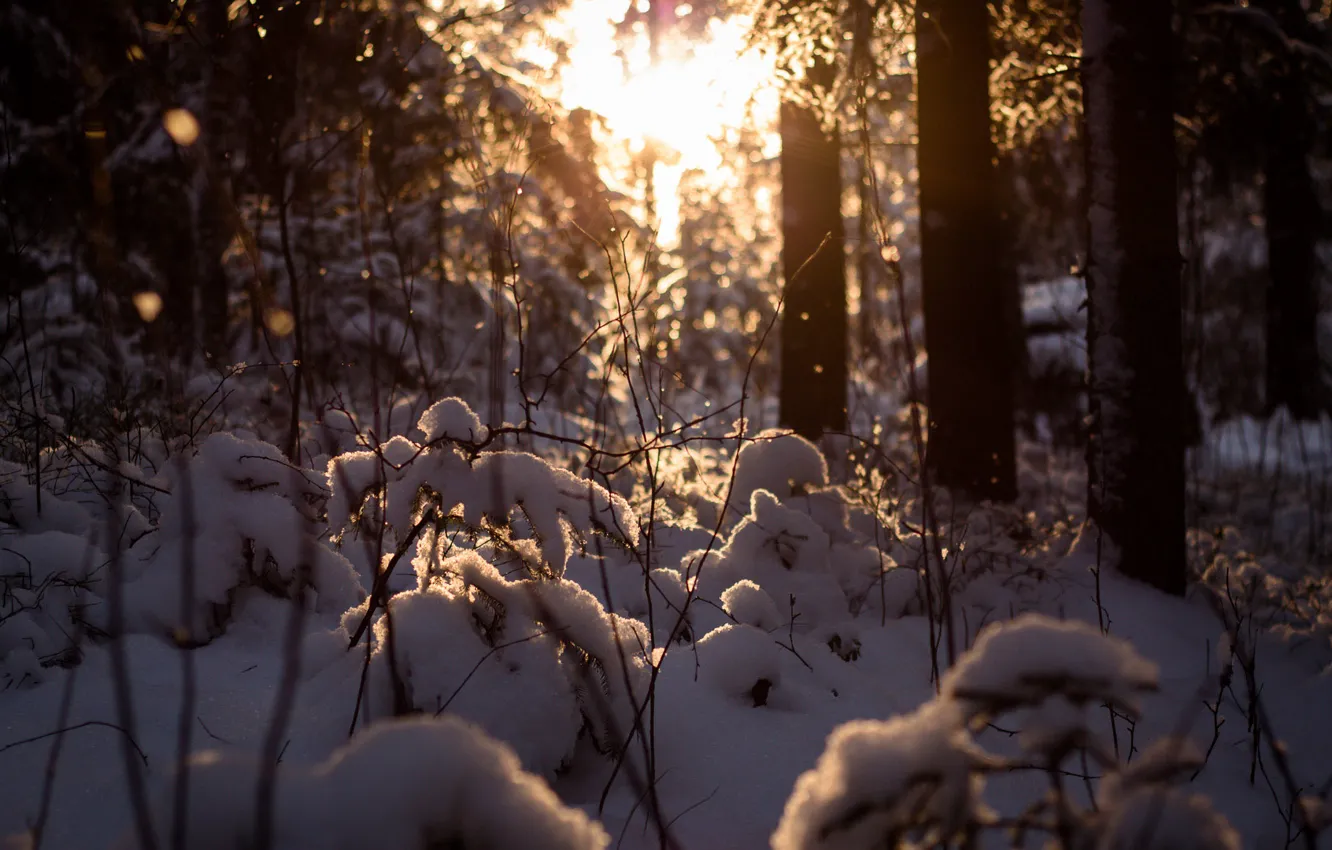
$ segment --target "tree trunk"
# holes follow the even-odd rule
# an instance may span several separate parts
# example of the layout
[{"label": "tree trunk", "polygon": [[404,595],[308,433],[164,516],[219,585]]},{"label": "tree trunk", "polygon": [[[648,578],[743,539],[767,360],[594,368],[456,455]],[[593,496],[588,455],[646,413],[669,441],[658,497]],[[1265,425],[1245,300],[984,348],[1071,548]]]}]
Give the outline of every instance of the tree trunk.
[{"label": "tree trunk", "polygon": [[202,27],[207,43],[207,51],[200,140],[202,161],[196,178],[195,201],[199,306],[202,313],[202,338],[195,342],[206,357],[225,363],[227,355],[227,336],[229,313],[229,289],[223,258],[233,236],[232,218],[226,185],[228,168],[228,110],[232,108],[228,95],[229,85],[223,66],[226,60],[228,20],[226,0],[206,0],[202,4]]},{"label": "tree trunk", "polygon": [[1089,201],[1088,290],[1088,351],[1092,421],[1088,444],[1089,514],[1112,544],[1105,554],[1124,574],[1180,596],[1186,587],[1182,306],[1171,88],[1172,4],[1157,0],[1085,0],[1082,13],[1083,41],[1082,73]]},{"label": "tree trunk", "polygon": [[[1285,406],[1296,419],[1315,420],[1325,405],[1317,337],[1317,263],[1315,247],[1321,224],[1321,209],[1308,162],[1317,130],[1306,104],[1309,95],[1293,60],[1284,58],[1273,63],[1276,69],[1266,123],[1264,201],[1269,273],[1267,293],[1266,364],[1266,405],[1269,412]],[[1293,40],[1309,35],[1307,13],[1291,0],[1264,0],[1256,5],[1270,12]]]},{"label": "tree trunk", "polygon": [[976,498],[1010,500],[1016,496],[1014,429],[1015,328],[1011,328],[1016,279],[1004,266],[989,100],[990,23],[987,5],[973,0],[917,0],[918,162],[921,221],[922,283],[928,370],[929,431],[928,458],[941,484],[966,491]]},{"label": "tree trunk", "polygon": [[[816,109],[786,101],[780,110],[782,205],[782,266],[785,283],[782,332],[779,417],[781,424],[814,441],[825,432],[846,429],[848,332],[843,223],[841,213],[840,145],[836,129],[826,133]],[[815,69],[811,74],[816,83],[828,83],[831,69]]]}]

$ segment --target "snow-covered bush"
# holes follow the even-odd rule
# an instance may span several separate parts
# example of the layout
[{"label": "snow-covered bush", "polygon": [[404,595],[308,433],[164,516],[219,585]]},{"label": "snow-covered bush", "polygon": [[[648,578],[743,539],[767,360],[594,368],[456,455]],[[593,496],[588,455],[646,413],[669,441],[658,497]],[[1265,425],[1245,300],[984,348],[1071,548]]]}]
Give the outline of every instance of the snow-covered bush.
[{"label": "snow-covered bush", "polygon": [[[273,850],[365,850],[431,850],[435,848],[529,848],[533,850],[602,850],[610,841],[602,828],[579,810],[566,807],[542,780],[523,771],[513,751],[464,721],[446,718],[383,721],[357,735],[352,741],[312,770],[282,764],[277,770],[271,840]],[[262,770],[256,759],[210,752],[196,755],[189,764],[189,795],[184,845],[192,850],[224,850],[253,845],[258,828],[256,806]],[[154,817],[158,836],[171,836],[175,781],[164,787]],[[126,848],[139,846],[128,838],[120,845]]]},{"label": "snow-covered bush", "polygon": [[[0,688],[41,682],[44,668],[78,662],[80,636],[99,633],[93,622],[97,618],[99,575],[106,559],[102,549],[105,525],[94,518],[91,493],[106,482],[107,474],[95,471],[83,473],[99,481],[75,480],[68,451],[47,452],[40,489],[32,481],[31,468],[0,460]],[[131,506],[124,515],[124,535],[131,537],[142,535],[149,525],[143,515]],[[91,446],[78,451],[97,452]]]},{"label": "snow-covered bush", "polygon": [[[290,465],[273,445],[217,433],[153,471],[127,461],[111,464],[102,448],[74,444],[47,457],[39,512],[37,488],[25,480],[26,470],[12,465],[4,471],[0,492],[0,659],[8,679],[34,678],[39,666],[76,661],[78,638],[111,633],[109,596],[119,593],[123,609],[122,631],[159,634],[185,646],[203,644],[225,631],[236,608],[250,591],[303,600],[312,610],[332,617],[358,602],[364,594],[348,561],[321,543],[314,513],[326,494],[313,473]],[[111,516],[119,516],[115,548],[106,540]],[[59,498],[47,487],[60,487]]]},{"label": "snow-covered bush", "polygon": [[17,684],[34,684],[42,680],[42,668],[77,660],[76,636],[85,628],[84,610],[95,598],[89,591],[92,571],[101,565],[101,554],[89,539],[92,523],[86,509],[43,491],[38,511],[38,489],[25,480],[23,467],[0,460],[0,689]]},{"label": "snow-covered bush", "polygon": [[35,534],[0,535],[0,689],[12,684],[35,683],[42,679],[41,667],[77,661],[77,637],[84,628],[84,609],[94,598],[88,591],[92,569],[100,564],[100,556],[84,537],[59,531],[48,531]]},{"label": "snow-covered bush", "polygon": [[[854,658],[860,649],[853,618],[871,608],[881,608],[881,616],[898,618],[918,606],[919,576],[916,568],[900,566],[887,549],[893,542],[878,519],[853,506],[845,490],[828,484],[827,464],[818,448],[798,435],[769,431],[740,447],[729,486],[729,505],[745,504],[744,514],[732,513],[736,521],[721,524],[727,535],[722,542],[685,553],[680,563],[681,584],[694,590],[703,604],[690,606],[686,618],[699,636],[726,622],[740,622],[770,631],[789,627],[804,634],[812,632],[845,658]],[[700,524],[720,514],[721,502],[708,502],[696,486],[676,500],[696,512]]]},{"label": "snow-covered bush", "polygon": [[742,579],[723,592],[720,599],[724,612],[738,623],[753,626],[768,632],[776,631],[785,621],[771,596],[757,584],[747,579]]},{"label": "snow-covered bush", "polygon": [[1253,643],[1260,631],[1280,636],[1315,664],[1325,669],[1332,667],[1332,584],[1322,572],[1290,564],[1271,554],[1260,556],[1249,550],[1243,535],[1233,527],[1225,527],[1212,534],[1195,533],[1190,535],[1191,552],[1202,565],[1198,575],[1198,592],[1209,595],[1213,607],[1224,619],[1236,650]]},{"label": "snow-covered bush", "polygon": [[695,614],[703,626],[720,624],[720,611],[734,620],[771,629],[792,624],[797,630],[827,632],[826,637],[849,623],[868,601],[880,601],[870,590],[882,582],[885,611],[890,616],[900,616],[915,598],[917,586],[915,571],[893,569],[895,563],[869,540],[853,537],[844,520],[828,525],[848,538],[835,546],[817,518],[801,509],[804,496],[793,496],[783,503],[768,490],[758,489],[752,495],[749,513],[736,527],[719,551],[697,550],[686,555],[682,563],[686,583],[694,582],[702,598],[717,603],[710,611]]},{"label": "snow-covered bush", "polygon": [[[1087,625],[1030,614],[990,628],[943,678],[939,695],[912,714],[886,721],[854,721],[835,730],[815,768],[800,777],[771,842],[774,850],[889,848],[942,845],[954,841],[974,846],[982,829],[1012,829],[1047,834],[1060,848],[1197,848],[1237,850],[1237,834],[1204,798],[1173,787],[1173,783],[1202,762],[1190,742],[1170,738],[1158,740],[1129,765],[1122,765],[1088,724],[1087,710],[1107,705],[1133,716],[1140,693],[1156,688],[1157,670],[1126,642],[1102,634]],[[987,775],[1024,770],[1048,772],[1052,791],[1016,812],[994,813],[981,801]],[[1098,762],[1104,770],[1094,807],[1080,809],[1060,785],[1061,764],[1079,750]],[[1018,739],[1026,759],[1002,758],[981,748],[973,735],[1007,714],[1018,716]]]},{"label": "snow-covered bush", "polygon": [[491,541],[524,553],[528,547],[512,545],[518,540],[535,540],[540,555],[532,566],[554,576],[562,575],[569,560],[575,535],[583,538],[599,532],[630,547],[638,543],[638,521],[623,498],[529,453],[510,451],[476,453],[470,449],[483,430],[476,416],[460,399],[445,399],[424,411],[417,427],[426,440],[420,445],[404,437],[394,437],[374,451],[347,453],[331,460],[327,480],[332,493],[328,511],[331,530],[341,534],[349,524],[380,516],[403,539],[427,512],[441,526],[452,515],[472,532],[489,531]]},{"label": "snow-covered bush", "polygon": [[[974,645],[943,678],[940,696],[960,705],[969,721],[990,719],[1017,709],[1034,710],[1029,719],[1033,734],[1050,732],[1055,726],[1054,717],[1067,715],[1051,705],[1079,710],[1108,703],[1123,711],[1137,714],[1139,693],[1156,689],[1157,666],[1143,659],[1128,642],[1101,634],[1081,622],[1056,620],[1036,615],[1029,615],[985,630]],[[1087,746],[1091,735],[1079,719],[1075,725],[1059,724],[1066,732],[1078,732],[1074,746]],[[1114,758],[1099,748],[1098,756]]]},{"label": "snow-covered bush", "polygon": [[782,499],[795,494],[805,493],[828,485],[828,467],[823,455],[815,445],[802,436],[771,430],[762,432],[753,441],[741,446],[735,461],[735,469],[731,484],[730,504],[744,510],[749,504],[754,493],[762,488]]},{"label": "snow-covered bush", "polygon": [[774,850],[807,850],[811,848],[838,848],[842,850],[903,847],[909,835],[919,834],[923,844],[942,843],[963,832],[969,824],[985,816],[977,769],[989,763],[986,755],[972,741],[955,707],[945,703],[931,703],[914,713],[887,721],[857,721],[840,726],[830,737],[816,767],[800,777],[771,842]]},{"label": "snow-covered bush", "polygon": [[809,515],[781,504],[771,492],[760,489],[753,492],[749,514],[736,528],[722,549],[714,553],[697,552],[687,556],[684,563],[686,575],[697,581],[699,592],[706,598],[719,600],[728,589],[742,581],[750,581],[766,592],[783,614],[782,624],[794,618],[800,627],[814,627],[833,624],[849,619],[849,604],[830,567],[828,536]]},{"label": "snow-covered bush", "polygon": [[218,433],[202,442],[196,452],[163,470],[162,491],[154,502],[161,515],[154,533],[144,535],[123,554],[125,630],[169,635],[186,644],[204,643],[223,632],[244,593],[258,591],[284,597],[297,597],[319,614],[338,615],[365,595],[349,562],[320,542],[313,514],[325,494],[314,473],[291,466],[273,445]]},{"label": "snow-covered bush", "polygon": [[512,745],[529,768],[547,774],[568,763],[584,731],[599,751],[614,752],[631,729],[652,642],[640,621],[609,615],[596,597],[563,575],[577,543],[598,532],[629,548],[637,542],[638,522],[625,500],[532,454],[510,451],[477,453],[471,449],[487,434],[470,408],[457,399],[446,399],[425,410],[417,426],[422,444],[397,436],[376,450],[339,456],[330,463],[330,522],[335,531],[354,521],[364,528],[371,517],[382,517],[403,547],[415,539],[416,588],[387,596],[383,575],[369,577],[379,594],[349,613],[340,635],[359,637],[361,622],[374,621],[368,712],[372,715],[414,711],[458,714]]},{"label": "snow-covered bush", "polygon": [[513,746],[529,769],[548,775],[568,762],[584,730],[600,752],[614,752],[629,731],[637,703],[645,691],[649,639],[641,622],[608,615],[595,597],[571,581],[547,577],[507,578],[475,551],[466,551],[443,560],[437,569],[422,573],[419,589],[394,595],[374,629],[375,647],[371,663],[371,714],[410,711],[454,714],[475,722],[489,733]]},{"label": "snow-covered bush", "polygon": [[697,648],[700,676],[712,689],[728,697],[756,707],[766,705],[773,690],[781,684],[781,650],[771,637],[758,628],[748,625],[724,625],[712,631],[698,642]]}]

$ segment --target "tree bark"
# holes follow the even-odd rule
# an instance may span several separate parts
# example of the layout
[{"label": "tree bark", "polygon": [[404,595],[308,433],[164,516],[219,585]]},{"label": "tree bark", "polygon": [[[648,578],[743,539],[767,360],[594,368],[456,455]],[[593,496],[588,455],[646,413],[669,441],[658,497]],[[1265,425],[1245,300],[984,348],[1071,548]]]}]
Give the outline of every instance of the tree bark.
[{"label": "tree bark", "polygon": [[[1308,136],[1303,133],[1296,118],[1278,114],[1269,122],[1270,136],[1266,153],[1264,195],[1269,274],[1267,291],[1266,404],[1269,412],[1285,406],[1296,419],[1315,420],[1323,408],[1321,366],[1317,344],[1316,242],[1321,212],[1308,162]],[[1302,107],[1297,93],[1285,88],[1275,94],[1274,110],[1282,114]]]},{"label": "tree bark", "polygon": [[1092,424],[1088,444],[1089,514],[1112,544],[1105,553],[1122,573],[1179,596],[1185,589],[1185,497],[1181,279],[1178,239],[1176,166],[1171,89],[1172,4],[1158,0],[1085,0],[1082,15],[1084,45],[1082,68],[1089,203],[1088,310],[1088,351]]},{"label": "tree bark", "polygon": [[[1268,260],[1266,348],[1266,406],[1269,413],[1285,406],[1296,419],[1315,420],[1326,405],[1317,340],[1317,288],[1318,266],[1315,248],[1321,225],[1321,209],[1308,160],[1318,132],[1306,103],[1310,95],[1298,69],[1298,61],[1288,55],[1275,60],[1264,147],[1264,202]],[[1308,17],[1299,4],[1288,0],[1261,0],[1256,5],[1272,14],[1291,39],[1303,39],[1310,35]]]},{"label": "tree bark", "polygon": [[200,140],[202,161],[196,177],[195,191],[197,282],[202,321],[190,328],[202,327],[202,338],[194,341],[205,357],[226,362],[229,312],[229,285],[223,258],[233,236],[232,215],[228,207],[228,111],[234,107],[228,94],[231,87],[224,68],[227,57],[229,24],[226,0],[206,0],[201,5],[202,28],[206,42],[204,98]]},{"label": "tree bark", "polygon": [[991,48],[988,5],[972,0],[918,0],[916,13],[917,51],[918,164],[921,220],[922,286],[928,366],[929,435],[927,456],[940,484],[966,491],[973,497],[1007,501],[1016,497],[1014,430],[1015,329],[1012,325],[1016,278],[1004,268],[994,144],[991,136],[989,86]]},{"label": "tree bark", "polygon": [[[841,214],[840,141],[836,129],[826,130],[816,109],[787,101],[780,110],[782,206],[782,267],[785,282],[781,350],[779,416],[781,424],[816,442],[824,432],[846,429],[848,333],[843,221]],[[828,84],[832,69],[816,69],[810,74],[815,83]]]}]

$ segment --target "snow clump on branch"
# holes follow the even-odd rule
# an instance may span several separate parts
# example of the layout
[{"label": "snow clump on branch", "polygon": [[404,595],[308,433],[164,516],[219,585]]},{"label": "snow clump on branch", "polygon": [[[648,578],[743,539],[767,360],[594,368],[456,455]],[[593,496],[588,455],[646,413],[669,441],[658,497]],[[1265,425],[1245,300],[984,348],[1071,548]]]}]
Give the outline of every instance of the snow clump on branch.
[{"label": "snow clump on branch", "polygon": [[[505,577],[478,552],[467,550],[446,558],[429,570],[418,570],[419,588],[388,599],[388,615],[376,620],[369,681],[371,699],[364,710],[369,716],[383,716],[407,710],[436,714],[446,712],[467,718],[515,748],[527,768],[548,775],[569,763],[580,735],[588,734],[596,750],[614,753],[631,727],[637,702],[646,691],[650,640],[641,621],[608,615],[596,597],[573,582],[552,576]],[[364,615],[363,608],[352,611],[353,619]]]},{"label": "snow clump on branch", "polygon": [[398,436],[377,450],[351,453],[332,459],[328,471],[330,528],[338,535],[352,522],[361,522],[382,503],[382,519],[404,538],[429,510],[437,518],[455,516],[476,531],[486,522],[511,534],[518,533],[514,519],[518,516],[536,541],[546,570],[556,576],[564,574],[576,536],[601,533],[629,547],[637,545],[639,533],[638,519],[624,498],[529,453],[506,451],[473,454],[466,446],[480,434],[480,422],[466,405],[458,399],[444,399],[424,412],[417,427],[428,441],[420,445]]},{"label": "snow clump on branch", "polygon": [[[1088,730],[1084,708],[1108,704],[1127,712],[1137,712],[1137,696],[1156,687],[1158,670],[1124,641],[1104,635],[1090,625],[1030,614],[990,627],[945,676],[938,696],[910,715],[886,721],[853,721],[834,730],[815,768],[800,776],[772,839],[773,850],[871,850],[941,845],[955,840],[977,846],[980,831],[1015,828],[1059,838],[1059,846],[1108,850],[1186,848],[1190,850],[1239,850],[1237,834],[1204,798],[1172,787],[1203,763],[1192,743],[1168,737],[1154,742],[1132,764],[1124,765]],[[997,772],[1046,771],[1057,777],[1064,760],[1080,750],[1098,759],[1104,767],[1095,807],[1083,810],[1056,784],[1053,791],[1013,813],[996,814],[981,803],[986,777]],[[983,751],[971,734],[1009,712],[1023,713],[1018,741],[1031,760],[1010,760]]]},{"label": "snow clump on branch", "polygon": [[[289,599],[298,593],[319,614],[338,615],[365,595],[350,562],[319,542],[313,508],[326,492],[312,473],[290,465],[275,446],[218,433],[203,442],[195,455],[167,468],[168,491],[159,498],[160,519],[155,534],[144,535],[123,555],[127,579],[124,588],[125,630],[170,635],[184,644],[205,643],[223,632],[242,594],[253,589]],[[181,599],[188,594],[192,601],[187,610],[181,611]],[[182,593],[186,581],[192,582],[193,594]]]}]

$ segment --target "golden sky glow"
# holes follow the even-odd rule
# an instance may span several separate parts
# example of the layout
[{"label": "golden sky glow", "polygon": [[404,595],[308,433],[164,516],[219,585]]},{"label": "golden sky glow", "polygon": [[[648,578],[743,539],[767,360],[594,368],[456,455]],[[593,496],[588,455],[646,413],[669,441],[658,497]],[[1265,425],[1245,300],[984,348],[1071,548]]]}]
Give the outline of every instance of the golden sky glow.
[{"label": "golden sky glow", "polygon": [[[554,29],[572,45],[567,60],[558,73],[558,99],[567,109],[585,108],[603,117],[611,140],[637,153],[649,142],[655,143],[662,154],[654,168],[654,184],[658,202],[660,241],[669,247],[677,237],[678,219],[677,188],[685,169],[700,169],[721,179],[735,166],[714,141],[743,124],[751,114],[758,127],[771,127],[775,122],[778,100],[772,57],[745,46],[750,20],[742,15],[711,22],[704,37],[692,42],[668,29],[662,34],[658,60],[652,61],[647,33],[617,39],[615,23],[624,13],[624,0],[575,0],[558,18]],[[773,134],[771,153],[775,153],[777,140]]]}]

